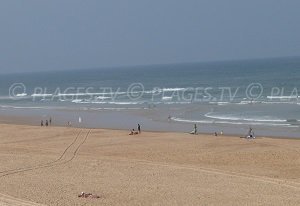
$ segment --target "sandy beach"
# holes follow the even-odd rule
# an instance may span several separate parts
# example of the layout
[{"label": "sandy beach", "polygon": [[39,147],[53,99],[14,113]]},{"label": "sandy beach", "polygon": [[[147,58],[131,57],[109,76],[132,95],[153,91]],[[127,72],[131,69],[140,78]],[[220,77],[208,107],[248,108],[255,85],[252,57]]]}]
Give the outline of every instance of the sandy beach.
[{"label": "sandy beach", "polygon": [[[139,135],[128,136],[129,131],[117,130],[89,129],[58,127],[47,127],[1,124],[0,141],[0,205],[170,205],[300,205],[300,140],[286,139],[258,138],[250,141],[236,137],[205,135],[192,135],[180,133],[143,132]],[[81,192],[96,194],[101,198],[78,198]]]}]

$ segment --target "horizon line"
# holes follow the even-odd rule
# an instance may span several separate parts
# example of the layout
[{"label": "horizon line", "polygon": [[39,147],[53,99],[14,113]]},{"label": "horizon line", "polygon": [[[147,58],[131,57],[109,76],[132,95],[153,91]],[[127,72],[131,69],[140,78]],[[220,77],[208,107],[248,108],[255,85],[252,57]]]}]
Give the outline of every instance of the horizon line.
[{"label": "horizon line", "polygon": [[208,63],[237,62],[243,61],[264,60],[281,59],[296,58],[300,58],[300,56],[297,55],[293,56],[283,56],[271,57],[251,58],[231,59],[210,60],[204,61],[200,61],[180,62],[160,63],[146,64],[136,64],[122,65],[104,66],[84,67],[79,68],[59,69],[40,71],[41,70],[25,71],[8,72],[0,73],[0,75],[24,74],[41,73],[59,72],[76,71],[88,70],[115,69],[119,69],[131,67],[140,67],[161,66],[173,65],[190,64],[199,64],[204,63],[202,64]]}]

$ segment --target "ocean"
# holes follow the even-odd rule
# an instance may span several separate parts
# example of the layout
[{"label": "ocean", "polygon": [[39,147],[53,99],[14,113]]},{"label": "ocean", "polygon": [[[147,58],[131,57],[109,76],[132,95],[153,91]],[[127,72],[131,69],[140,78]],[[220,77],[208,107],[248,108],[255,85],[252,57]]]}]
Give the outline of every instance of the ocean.
[{"label": "ocean", "polygon": [[[4,74],[0,76],[0,115],[7,118],[20,116],[23,120],[30,119],[32,124],[38,124],[43,119],[52,118],[55,124],[63,125],[70,121],[77,126],[120,129],[128,129],[135,128],[137,123],[141,123],[143,130],[160,131],[174,131],[187,132],[193,129],[193,124],[197,124],[200,132],[210,133],[223,131],[228,134],[242,135],[246,134],[249,127],[253,128],[257,135],[280,136],[298,138],[300,129],[300,57],[290,57],[288,58],[280,58],[249,60],[157,65],[91,69],[15,74]],[[82,118],[82,123],[78,122],[78,117]]]}]

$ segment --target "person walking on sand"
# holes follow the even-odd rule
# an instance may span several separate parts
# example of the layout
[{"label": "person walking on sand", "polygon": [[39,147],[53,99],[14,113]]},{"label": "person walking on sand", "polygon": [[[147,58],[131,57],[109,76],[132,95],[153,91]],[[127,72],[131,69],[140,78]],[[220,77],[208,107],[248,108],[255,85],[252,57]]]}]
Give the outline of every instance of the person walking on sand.
[{"label": "person walking on sand", "polygon": [[45,125],[48,126],[48,121],[47,119]]},{"label": "person walking on sand", "polygon": [[52,123],[52,118],[50,116],[49,123],[50,127]]},{"label": "person walking on sand", "polygon": [[41,120],[41,127],[45,126],[44,125],[43,120]]},{"label": "person walking on sand", "polygon": [[196,135],[197,133],[197,126],[198,125],[194,124],[194,130],[189,133],[192,134]]},{"label": "person walking on sand", "polygon": [[141,132],[141,128],[139,123],[138,125],[138,132],[140,135]]}]

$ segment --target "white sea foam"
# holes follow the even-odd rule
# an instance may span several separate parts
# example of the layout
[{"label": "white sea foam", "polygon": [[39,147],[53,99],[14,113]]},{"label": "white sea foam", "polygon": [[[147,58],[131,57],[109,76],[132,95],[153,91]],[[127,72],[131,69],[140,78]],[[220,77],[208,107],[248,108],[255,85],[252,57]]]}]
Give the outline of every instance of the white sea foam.
[{"label": "white sea foam", "polygon": [[165,92],[178,91],[182,91],[190,89],[191,88],[164,88],[161,90]]},{"label": "white sea foam", "polygon": [[17,97],[23,97],[27,96],[27,93],[20,93],[15,95]]},{"label": "white sea foam", "polygon": [[[238,117],[235,115],[220,115],[214,114],[210,112],[206,114],[205,113],[205,117],[216,119],[223,120],[241,121],[245,121],[260,122],[286,122],[287,120],[280,119],[276,119],[272,117],[260,117],[254,118],[242,117]],[[265,119],[262,119],[263,118]]]},{"label": "white sea foam", "polygon": [[267,96],[268,99],[297,99],[300,97],[298,96]]},{"label": "white sea foam", "polygon": [[286,127],[293,128],[299,128],[299,126],[295,125],[290,125]]},{"label": "white sea foam", "polygon": [[258,122],[238,122],[222,121],[217,121],[214,123],[225,124],[240,125],[250,125],[265,126],[282,126],[287,127],[291,126],[290,124],[276,123]]},{"label": "white sea foam", "polygon": [[102,101],[73,101],[75,100],[71,101],[74,103],[85,104],[107,104],[122,105],[131,105],[144,104],[144,102],[120,102],[112,101],[108,102]]},{"label": "white sea foam", "polygon": [[192,123],[204,123],[209,124],[214,123],[213,121],[201,120],[190,120],[181,118],[171,117],[171,120],[179,122]]},{"label": "white sea foam", "polygon": [[212,101],[207,103],[210,103],[208,104],[218,105],[229,104],[229,102],[222,102]]},{"label": "white sea foam", "polygon": [[230,104],[230,102],[217,102],[218,105],[225,105]]},{"label": "white sea foam", "polygon": [[235,104],[245,105],[246,104],[258,104],[263,102],[260,101],[242,101],[238,103]]},{"label": "white sea foam", "polygon": [[194,89],[192,88],[156,88],[158,89],[148,90],[144,91],[144,93],[148,94],[163,93],[171,92],[182,91],[191,91]]},{"label": "white sea foam", "polygon": [[171,96],[166,96],[162,97],[162,99],[163,101],[167,101],[172,100],[173,97]]},{"label": "white sea foam", "polygon": [[35,93],[30,96],[35,97],[50,97],[53,95],[51,94],[45,94],[47,93],[43,94],[37,94]]},{"label": "white sea foam", "polygon": [[48,109],[51,107],[42,107],[34,106],[36,107],[32,106],[18,106],[4,105],[0,105],[1,108],[5,108],[18,109]]},{"label": "white sea foam", "polygon": [[76,99],[71,101],[71,102],[75,103],[79,103],[83,101],[82,99]]},{"label": "white sea foam", "polygon": [[[174,104],[191,104],[191,102],[160,102],[163,104],[171,104],[169,105]],[[155,104],[156,104],[156,103],[155,102]]]},{"label": "white sea foam", "polygon": [[261,103],[266,104],[296,104],[296,102],[290,101],[289,102],[283,101],[278,101],[280,102],[276,101],[277,102],[273,101],[268,102],[270,101],[264,101]]},{"label": "white sea foam", "polygon": [[212,104],[219,105],[219,106],[231,104],[230,102],[223,102],[211,101],[213,102],[209,102],[207,103]]},{"label": "white sea foam", "polygon": [[194,123],[211,124],[224,124],[241,125],[255,125],[260,126],[258,125],[265,126],[276,126],[293,127],[299,127],[294,125],[293,126],[289,124],[277,123],[255,122],[240,122],[222,121],[218,121],[200,120],[192,120],[180,118],[172,117],[171,120],[178,122],[190,123]]},{"label": "white sea foam", "polygon": [[[142,93],[151,94],[159,92],[169,92],[180,91],[191,90],[191,88],[164,88],[162,89],[157,89],[142,91],[135,91],[129,92],[131,91],[125,91],[99,92],[88,92],[84,93],[80,92],[76,93],[66,93],[48,94],[40,94],[34,93],[30,95],[33,97],[45,97],[54,96],[54,97],[71,96],[110,96],[110,98],[114,95],[134,94]],[[26,96],[25,93],[21,93],[23,94],[18,94],[15,96]]]},{"label": "white sea foam", "polygon": [[124,105],[131,105],[144,104],[144,102],[109,102],[109,104]]},{"label": "white sea foam", "polygon": [[128,92],[108,92],[106,93],[59,93],[52,96],[56,96],[58,97],[62,96],[95,96],[108,95],[112,95],[125,94]]},{"label": "white sea foam", "polygon": [[99,97],[94,98],[96,99],[99,100],[111,99],[111,97],[97,96]]}]

